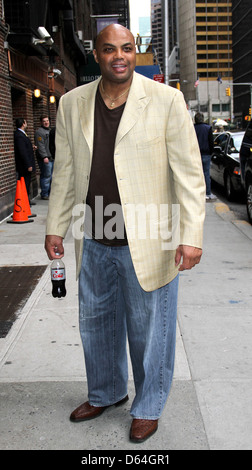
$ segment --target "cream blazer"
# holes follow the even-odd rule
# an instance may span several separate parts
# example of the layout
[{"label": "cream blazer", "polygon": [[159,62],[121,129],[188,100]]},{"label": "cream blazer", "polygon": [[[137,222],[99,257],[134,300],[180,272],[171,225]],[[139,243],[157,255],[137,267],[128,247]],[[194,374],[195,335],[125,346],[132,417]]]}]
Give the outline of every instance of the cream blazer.
[{"label": "cream blazer", "polygon": [[[179,273],[174,260],[176,247],[179,243],[202,248],[203,228],[205,212],[205,185],[199,148],[193,124],[181,92],[171,87],[156,82],[134,72],[133,80],[117,134],[114,152],[114,163],[131,256],[137,277],[142,288],[147,291],[152,291],[170,282]],[[65,237],[73,215],[76,259],[76,273],[78,278],[81,266],[83,249],[83,210],[87,194],[92,158],[95,96],[100,79],[66,93],[60,100],[57,116],[56,129],[56,152],[46,229],[47,234]],[[179,225],[179,230],[173,228]]]}]

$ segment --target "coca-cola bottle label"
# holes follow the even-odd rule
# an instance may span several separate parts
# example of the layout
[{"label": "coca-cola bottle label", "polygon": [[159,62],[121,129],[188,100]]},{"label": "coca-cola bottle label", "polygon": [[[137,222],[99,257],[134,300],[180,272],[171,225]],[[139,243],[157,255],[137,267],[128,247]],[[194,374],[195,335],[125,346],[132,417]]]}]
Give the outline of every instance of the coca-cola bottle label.
[{"label": "coca-cola bottle label", "polygon": [[51,278],[52,282],[54,279],[55,281],[60,280],[65,280],[65,270],[64,268],[54,269],[52,267],[51,272]]}]

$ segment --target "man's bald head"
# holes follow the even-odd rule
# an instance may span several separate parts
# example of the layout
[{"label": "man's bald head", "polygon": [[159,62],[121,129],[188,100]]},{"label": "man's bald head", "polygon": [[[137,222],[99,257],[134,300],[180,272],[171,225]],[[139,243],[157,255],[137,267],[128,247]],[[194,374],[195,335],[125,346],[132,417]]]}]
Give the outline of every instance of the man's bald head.
[{"label": "man's bald head", "polygon": [[125,83],[130,83],[132,78],[136,63],[136,51],[134,37],[132,33],[125,27],[119,24],[111,24],[104,28],[97,37],[96,43],[96,47],[93,51],[96,62],[99,63],[104,83],[108,82],[120,84]]},{"label": "man's bald head", "polygon": [[99,33],[96,39],[95,48],[96,50],[100,47],[103,42],[104,36],[106,36],[107,32],[109,34],[120,33],[120,32],[125,35],[128,35],[133,43],[134,44],[135,42],[134,37],[130,30],[123,26],[123,25],[118,24],[114,23],[116,24],[111,24],[107,26],[102,30]]}]

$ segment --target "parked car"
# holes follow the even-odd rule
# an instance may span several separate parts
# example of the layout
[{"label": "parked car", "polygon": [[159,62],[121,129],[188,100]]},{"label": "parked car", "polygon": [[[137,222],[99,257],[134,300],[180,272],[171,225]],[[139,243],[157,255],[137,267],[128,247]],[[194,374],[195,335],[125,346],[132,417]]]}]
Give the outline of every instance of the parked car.
[{"label": "parked car", "polygon": [[237,192],[242,192],[242,188],[240,172],[240,166],[239,153],[244,134],[244,131],[236,132],[227,131],[220,134],[214,139],[214,150],[211,157],[210,175],[212,180],[223,186],[224,186],[227,199],[231,201]]},{"label": "parked car", "polygon": [[246,193],[246,199],[248,218],[250,223],[252,224],[252,121],[250,121],[245,133],[240,150],[240,159],[241,175],[241,179],[242,185]]}]

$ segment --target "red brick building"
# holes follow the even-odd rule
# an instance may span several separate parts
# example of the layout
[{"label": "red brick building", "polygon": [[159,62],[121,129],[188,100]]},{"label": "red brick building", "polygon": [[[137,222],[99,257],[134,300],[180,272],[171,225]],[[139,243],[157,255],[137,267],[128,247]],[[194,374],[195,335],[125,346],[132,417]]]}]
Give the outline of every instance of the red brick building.
[{"label": "red brick building", "polygon": [[[16,175],[13,134],[15,130],[15,121],[18,116],[26,119],[28,123],[27,131],[33,143],[35,131],[40,125],[40,116],[45,113],[51,117],[51,126],[55,125],[56,115],[59,98],[66,92],[79,85],[94,80],[99,72],[92,58],[92,49],[97,31],[109,22],[118,22],[129,28],[129,11],[128,0],[0,0],[0,221],[10,215],[13,211],[16,188]],[[32,177],[31,196],[38,195],[39,173],[37,168],[37,174]],[[49,39],[42,38],[39,32],[38,27],[44,27],[49,34]],[[35,89],[40,89],[40,97],[36,98],[34,94]],[[55,103],[50,102],[50,96],[55,96]]]},{"label": "red brick building", "polygon": [[[88,39],[92,38],[90,17],[92,1],[82,0],[55,0],[51,2],[44,0],[0,0],[0,221],[11,214],[13,209],[16,187],[16,174],[13,135],[15,128],[15,121],[18,116],[26,119],[28,123],[28,133],[33,143],[35,130],[39,127],[41,114],[50,115],[52,127],[55,123],[56,112],[59,99],[61,95],[78,85],[78,71],[80,66],[86,63],[86,52],[84,48],[84,35]],[[45,27],[53,41],[42,42],[37,29],[41,26]],[[32,196],[38,195],[38,170],[32,181]],[[33,93],[35,89],[40,89],[40,97],[36,98]],[[50,102],[50,96],[55,96],[55,103]]]}]

